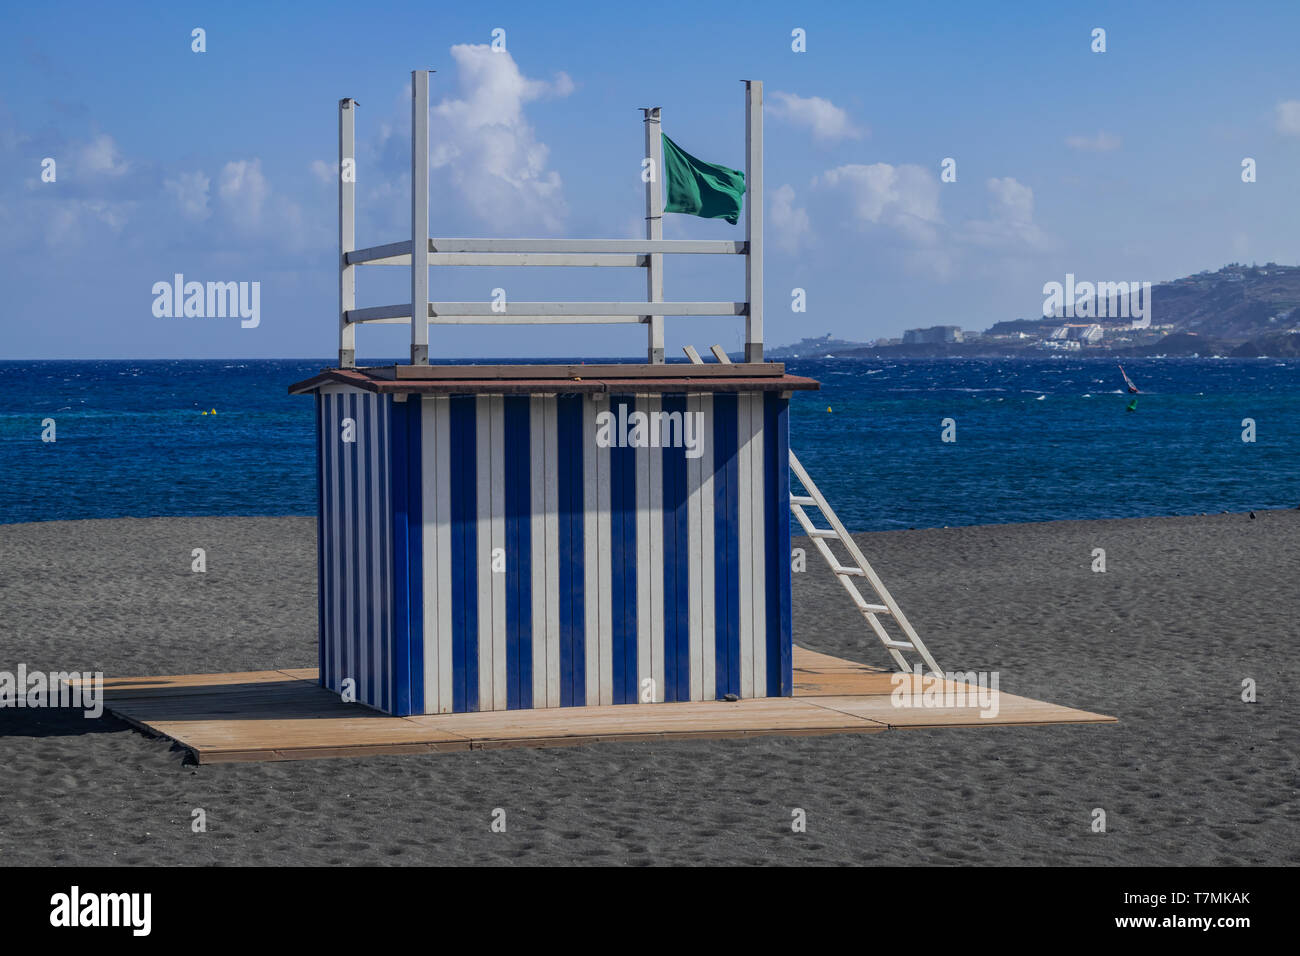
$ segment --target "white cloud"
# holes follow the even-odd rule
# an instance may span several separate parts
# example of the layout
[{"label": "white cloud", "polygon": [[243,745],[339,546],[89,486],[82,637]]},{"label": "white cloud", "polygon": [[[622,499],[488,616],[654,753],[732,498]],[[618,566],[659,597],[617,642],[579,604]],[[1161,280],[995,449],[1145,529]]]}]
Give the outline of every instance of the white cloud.
[{"label": "white cloud", "polygon": [[317,159],[312,161],[309,168],[312,174],[323,184],[328,185],[332,184],[336,181],[335,172],[336,166],[323,160]]},{"label": "white cloud", "polygon": [[260,159],[229,161],[222,169],[219,180],[218,193],[225,213],[237,225],[249,230],[255,229],[261,225],[266,201],[270,193],[270,187],[261,170]]},{"label": "white cloud", "polygon": [[863,137],[866,131],[858,128],[851,122],[846,111],[821,97],[801,97],[795,94],[774,91],[767,107],[768,112],[775,117],[793,124],[807,127],[816,141],[825,144],[831,144],[847,139],[858,139]]},{"label": "white cloud", "polygon": [[775,244],[789,251],[796,251],[810,233],[810,221],[806,209],[795,205],[795,191],[789,184],[781,186],[772,192],[768,208],[768,223],[771,228],[772,237]]},{"label": "white cloud", "polygon": [[1290,100],[1278,103],[1276,107],[1275,126],[1277,132],[1289,136],[1300,136],[1300,100]]},{"label": "white cloud", "polygon": [[990,202],[998,218],[1018,224],[1027,224],[1032,222],[1034,201],[1032,188],[1020,183],[1012,177],[992,178],[986,181],[986,186],[992,195]]},{"label": "white cloud", "polygon": [[70,244],[87,241],[92,226],[103,225],[116,234],[120,233],[134,210],[136,204],[128,201],[108,201],[96,199],[70,199],[55,204],[41,215],[41,224],[44,228],[46,242],[51,246],[65,247]]},{"label": "white cloud", "polygon": [[1117,150],[1121,145],[1121,139],[1117,136],[1104,131],[1099,131],[1095,136],[1088,136],[1076,135],[1067,137],[1065,143],[1069,148],[1082,151],[1101,152]]},{"label": "white cloud", "polygon": [[939,209],[939,181],[929,170],[918,165],[904,164],[897,166],[881,163],[871,165],[849,164],[830,170],[814,180],[814,184],[847,191],[852,214],[860,221],[891,227],[911,241],[924,244],[934,243],[938,237],[938,228],[942,222]]},{"label": "white cloud", "polygon": [[105,133],[101,133],[89,142],[82,146],[78,152],[76,166],[79,171],[92,174],[114,176],[120,176],[127,172],[128,164],[122,157],[112,137]]},{"label": "white cloud", "polygon": [[989,202],[990,218],[985,220],[973,220],[964,224],[962,239],[972,243],[985,246],[1024,246],[1039,247],[1046,244],[1046,236],[1034,222],[1034,198],[1032,188],[1019,182],[1012,177],[986,179],[986,187],[990,194]]},{"label": "white cloud", "polygon": [[164,191],[172,196],[182,216],[188,220],[199,221],[206,219],[210,215],[209,200],[210,179],[201,170],[189,173],[181,173],[164,181]]},{"label": "white cloud", "polygon": [[559,174],[546,169],[549,148],[539,140],[524,115],[524,104],[543,98],[568,96],[575,88],[571,79],[561,72],[553,82],[525,78],[509,52],[493,52],[488,45],[461,45],[450,48],[457,67],[461,97],[445,99],[433,108],[435,125],[431,166],[446,169],[460,196],[474,215],[500,229],[532,226],[558,231],[567,212]]}]

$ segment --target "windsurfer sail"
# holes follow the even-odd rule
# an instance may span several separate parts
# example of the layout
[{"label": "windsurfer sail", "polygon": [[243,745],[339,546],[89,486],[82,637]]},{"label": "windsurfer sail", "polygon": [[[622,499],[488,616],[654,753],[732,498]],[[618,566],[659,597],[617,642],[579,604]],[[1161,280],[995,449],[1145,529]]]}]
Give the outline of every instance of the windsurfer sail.
[{"label": "windsurfer sail", "polygon": [[1128,392],[1131,394],[1138,394],[1139,390],[1136,386],[1123,370],[1122,366],[1118,366],[1126,384]]}]

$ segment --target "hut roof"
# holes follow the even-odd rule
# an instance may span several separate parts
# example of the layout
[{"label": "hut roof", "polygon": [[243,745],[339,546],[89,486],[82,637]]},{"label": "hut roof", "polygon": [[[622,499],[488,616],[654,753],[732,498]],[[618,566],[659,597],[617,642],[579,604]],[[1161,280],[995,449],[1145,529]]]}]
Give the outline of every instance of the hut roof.
[{"label": "hut roof", "polygon": [[306,394],[328,385],[344,385],[382,394],[459,394],[696,393],[815,390],[821,388],[817,380],[786,374],[783,363],[750,363],[694,365],[681,364],[525,365],[445,365],[417,366],[403,365],[348,369],[331,368],[289,387],[290,394]]}]

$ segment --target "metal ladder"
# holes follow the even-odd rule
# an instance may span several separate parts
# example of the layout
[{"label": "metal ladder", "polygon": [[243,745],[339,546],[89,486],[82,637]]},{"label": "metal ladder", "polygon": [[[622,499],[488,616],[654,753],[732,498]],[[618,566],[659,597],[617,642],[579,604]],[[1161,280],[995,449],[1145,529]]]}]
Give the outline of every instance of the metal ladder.
[{"label": "metal ladder", "polygon": [[[902,652],[906,650],[915,652],[930,672],[940,675],[942,671],[896,602],[792,451],[789,452],[789,464],[793,475],[802,486],[805,494],[797,494],[791,489],[790,508],[797,521],[814,544],[869,625],[902,671],[912,672],[913,668]],[[905,640],[895,640],[880,621],[881,616],[891,616],[905,636]],[[862,577],[869,583],[879,603],[870,603],[865,599],[853,579]],[[827,542],[836,538],[848,553],[851,563],[842,564]],[[818,528],[804,509],[812,507],[820,511],[830,527]]]},{"label": "metal ladder", "polygon": [[[942,674],[940,668],[896,602],[792,451],[789,451],[789,467],[806,494],[790,493],[790,508],[797,521],[816,547],[873,631],[891,655],[901,671],[912,673],[913,668],[901,651],[914,651],[931,673]],[[864,577],[881,603],[868,603],[852,579]],[[880,620],[881,615],[892,617],[905,636],[905,640],[897,640],[890,635]],[[843,565],[827,543],[829,539],[837,539],[848,553],[852,563]],[[829,528],[818,528],[804,509],[810,507],[818,509],[829,524]],[[721,364],[731,364],[728,355],[717,344],[710,349]],[[697,351],[689,345],[683,349],[692,364],[704,364]]]}]

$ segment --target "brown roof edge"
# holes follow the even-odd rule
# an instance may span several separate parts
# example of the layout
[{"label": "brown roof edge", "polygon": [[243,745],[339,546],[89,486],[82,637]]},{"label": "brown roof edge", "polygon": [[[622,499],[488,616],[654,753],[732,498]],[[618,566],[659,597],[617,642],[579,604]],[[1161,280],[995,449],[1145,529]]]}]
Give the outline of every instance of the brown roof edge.
[{"label": "brown roof edge", "polygon": [[289,386],[289,394],[307,394],[327,385],[344,385],[382,394],[570,394],[593,393],[629,394],[641,392],[670,393],[700,393],[762,391],[799,391],[820,389],[820,383],[810,378],[788,375],[687,377],[678,375],[663,378],[602,376],[598,378],[575,377],[570,379],[406,379],[397,381],[374,378],[358,370],[326,369],[315,377]]}]

